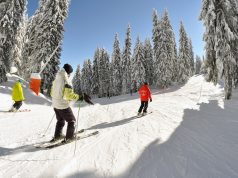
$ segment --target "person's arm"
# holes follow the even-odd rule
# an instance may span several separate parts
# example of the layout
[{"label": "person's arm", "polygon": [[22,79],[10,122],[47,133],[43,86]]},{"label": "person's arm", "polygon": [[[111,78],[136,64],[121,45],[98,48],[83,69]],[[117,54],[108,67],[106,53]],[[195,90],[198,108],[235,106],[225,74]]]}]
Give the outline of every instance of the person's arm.
[{"label": "person's arm", "polygon": [[22,87],[23,86],[19,85],[19,96],[21,100],[25,100]]},{"label": "person's arm", "polygon": [[70,100],[68,101],[75,100],[76,100],[76,101],[80,99],[80,96],[78,94],[74,93],[73,89],[69,84],[65,84],[64,93],[64,97],[62,97],[66,100]]},{"label": "person's arm", "polygon": [[148,86],[148,92],[150,101],[152,101],[151,92]]}]

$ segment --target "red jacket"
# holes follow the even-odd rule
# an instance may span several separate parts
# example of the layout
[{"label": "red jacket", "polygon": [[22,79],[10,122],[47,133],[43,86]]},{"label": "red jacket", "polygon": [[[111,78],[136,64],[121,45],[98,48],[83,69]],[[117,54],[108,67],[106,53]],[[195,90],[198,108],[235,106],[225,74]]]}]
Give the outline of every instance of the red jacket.
[{"label": "red jacket", "polygon": [[149,99],[153,99],[151,97],[151,93],[149,88],[148,85],[143,85],[139,90],[140,97],[141,101],[148,101]]}]

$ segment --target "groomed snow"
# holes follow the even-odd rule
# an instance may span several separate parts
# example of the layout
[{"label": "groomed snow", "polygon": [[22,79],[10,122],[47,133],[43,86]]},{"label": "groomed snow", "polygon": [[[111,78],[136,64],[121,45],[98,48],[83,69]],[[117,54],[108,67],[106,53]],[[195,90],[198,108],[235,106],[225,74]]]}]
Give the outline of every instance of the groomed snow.
[{"label": "groomed snow", "polygon": [[[49,150],[35,148],[34,145],[53,138],[55,123],[55,117],[44,137],[43,136],[54,114],[50,101],[44,96],[34,96],[25,83],[24,90],[26,100],[22,108],[29,108],[32,112],[5,113],[12,106],[11,93],[11,87],[18,77],[8,75],[9,81],[0,85],[0,178],[32,178],[37,177],[46,178],[56,177],[77,178],[209,178],[238,178],[238,94],[236,90],[232,99],[224,102],[223,95],[223,88],[206,82],[202,76],[193,76],[185,86],[172,87],[166,90],[153,90],[153,102],[149,104],[149,110],[153,113],[141,118],[135,118],[140,102],[137,94],[120,96],[94,100],[95,106],[89,106],[83,103],[80,110],[78,124],[78,129],[85,128],[87,133],[99,130],[100,134],[77,141],[75,154],[74,156],[75,142]],[[78,103],[73,103],[72,107],[76,118],[78,111]]]}]

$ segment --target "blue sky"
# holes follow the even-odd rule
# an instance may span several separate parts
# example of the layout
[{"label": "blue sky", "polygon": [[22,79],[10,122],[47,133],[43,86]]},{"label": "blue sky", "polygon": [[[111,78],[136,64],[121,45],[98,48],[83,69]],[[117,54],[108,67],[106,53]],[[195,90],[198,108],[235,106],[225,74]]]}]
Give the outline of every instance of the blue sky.
[{"label": "blue sky", "polygon": [[[78,63],[82,66],[84,60],[90,58],[92,61],[96,47],[104,47],[109,53],[111,55],[113,48],[115,33],[119,34],[121,49],[123,48],[127,26],[130,24],[132,29],[131,34],[133,46],[138,35],[143,42],[145,38],[150,37],[151,39],[152,31],[152,15],[153,9],[157,9],[160,18],[166,8],[169,13],[170,20],[176,35],[177,47],[178,47],[180,21],[183,21],[186,30],[189,36],[192,40],[194,53],[201,56],[205,53],[203,52],[204,44],[202,37],[204,29],[201,21],[198,20],[201,8],[201,0],[71,0],[68,17],[65,23],[65,29],[61,59],[61,66],[65,63],[71,63],[75,69]],[[28,12],[29,16],[33,15],[38,6],[38,0],[28,0]]]}]

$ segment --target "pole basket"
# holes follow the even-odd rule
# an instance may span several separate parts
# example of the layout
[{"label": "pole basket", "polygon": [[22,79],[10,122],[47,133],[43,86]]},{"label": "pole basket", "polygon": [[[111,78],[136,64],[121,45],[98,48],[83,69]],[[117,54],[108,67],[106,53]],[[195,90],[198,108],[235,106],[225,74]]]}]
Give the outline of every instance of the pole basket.
[{"label": "pole basket", "polygon": [[41,79],[40,74],[38,73],[32,73],[30,79],[30,89],[38,96],[40,91]]}]

